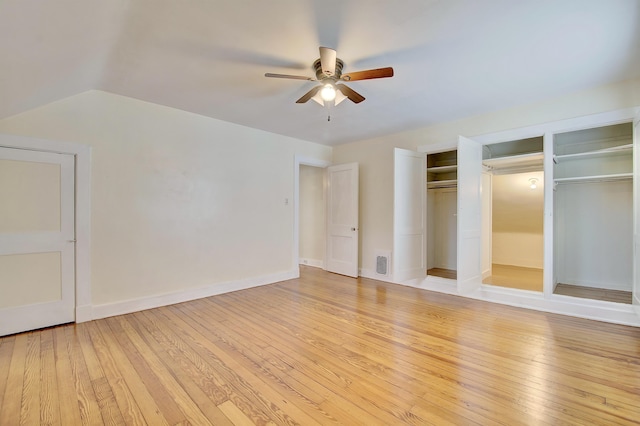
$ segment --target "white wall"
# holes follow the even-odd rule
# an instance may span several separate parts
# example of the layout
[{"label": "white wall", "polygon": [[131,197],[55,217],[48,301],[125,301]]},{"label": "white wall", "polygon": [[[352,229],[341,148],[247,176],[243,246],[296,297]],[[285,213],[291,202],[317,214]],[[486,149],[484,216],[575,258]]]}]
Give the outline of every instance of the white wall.
[{"label": "white wall", "polygon": [[[534,172],[518,173],[492,176],[492,263],[532,268],[543,268],[544,258],[543,216],[544,212],[544,175],[542,171]],[[531,189],[529,178],[537,178],[537,189]]]},{"label": "white wall", "polygon": [[538,103],[489,113],[452,122],[436,124],[432,126],[333,147],[334,163],[360,162],[360,183],[361,269],[370,271],[375,269],[375,250],[393,247],[393,147],[415,149],[419,146],[451,142],[454,147],[458,135],[473,136],[603,112],[640,105],[640,80],[633,80],[577,93]]},{"label": "white wall", "polygon": [[633,184],[631,180],[625,181],[581,183],[559,185],[556,192],[555,215],[556,257],[557,261],[555,266],[557,282],[592,287],[631,291],[633,279]]},{"label": "white wall", "polygon": [[300,181],[300,189],[299,222],[300,226],[299,239],[299,251],[300,263],[318,267],[323,267],[325,256],[326,225],[325,212],[324,183],[324,168],[302,165],[301,164],[299,177]]},{"label": "white wall", "polygon": [[93,305],[102,305],[191,290],[223,283],[293,272],[293,202],[285,203],[285,198],[293,199],[294,158],[296,154],[329,161],[331,157],[331,148],[221,121],[178,110],[99,91],[89,91],[0,121],[0,132],[87,144],[92,147],[92,250],[91,275]]},{"label": "white wall", "polygon": [[543,269],[544,237],[542,233],[493,232],[492,237],[492,264],[508,265],[531,268]]}]

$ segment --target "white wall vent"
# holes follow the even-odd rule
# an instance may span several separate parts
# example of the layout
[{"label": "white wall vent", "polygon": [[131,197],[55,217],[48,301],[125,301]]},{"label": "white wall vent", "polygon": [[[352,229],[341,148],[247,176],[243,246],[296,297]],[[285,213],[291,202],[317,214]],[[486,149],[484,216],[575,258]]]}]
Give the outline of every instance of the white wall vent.
[{"label": "white wall vent", "polygon": [[377,251],[376,254],[375,268],[375,272],[377,276],[382,276],[386,277],[389,276],[391,252],[389,251]]}]

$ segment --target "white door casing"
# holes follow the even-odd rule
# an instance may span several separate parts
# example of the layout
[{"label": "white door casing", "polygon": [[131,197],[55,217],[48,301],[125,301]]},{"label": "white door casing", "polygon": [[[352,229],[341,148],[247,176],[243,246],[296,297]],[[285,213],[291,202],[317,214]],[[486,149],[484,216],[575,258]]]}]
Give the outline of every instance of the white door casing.
[{"label": "white door casing", "polygon": [[327,222],[326,265],[327,271],[358,278],[359,246],[359,175],[358,162],[327,167]]},{"label": "white door casing", "polygon": [[482,146],[473,140],[460,136],[458,144],[458,239],[457,285],[459,293],[468,293],[480,287],[482,279],[482,246],[481,242],[482,230]]},{"label": "white door casing", "polygon": [[5,148],[0,149],[0,335],[9,334],[74,321],[75,312],[74,161],[74,155]]},{"label": "white door casing", "polygon": [[395,148],[394,153],[394,221],[393,278],[396,283],[412,279],[423,279],[426,275],[426,251],[427,247],[426,222],[426,153]]},{"label": "white door casing", "polygon": [[633,257],[633,276],[632,303],[636,313],[640,318],[640,183],[639,179],[640,167],[640,116],[636,116],[633,125],[633,211],[633,224],[634,234]]}]

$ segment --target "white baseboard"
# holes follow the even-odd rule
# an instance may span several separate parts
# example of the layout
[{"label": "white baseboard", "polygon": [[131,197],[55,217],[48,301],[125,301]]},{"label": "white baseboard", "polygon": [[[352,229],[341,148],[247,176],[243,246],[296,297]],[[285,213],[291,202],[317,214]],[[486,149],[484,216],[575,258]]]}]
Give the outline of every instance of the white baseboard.
[{"label": "white baseboard", "polygon": [[90,305],[86,305],[82,306],[77,306],[75,312],[75,322],[78,323],[87,322],[92,320],[93,318],[93,307]]},{"label": "white baseboard", "polygon": [[640,327],[640,316],[634,312],[637,306],[593,300],[576,298],[566,296],[554,295],[550,298],[545,298],[543,293],[484,285],[480,288],[470,293],[460,294],[454,286],[447,286],[429,277],[419,284],[408,282],[401,284],[432,291],[456,295],[489,302],[536,310],[583,318],[600,321]]},{"label": "white baseboard", "polygon": [[[135,312],[203,298],[221,294],[274,283],[296,278],[299,276],[297,267],[297,269],[274,274],[238,280],[218,283],[204,287],[177,292],[123,301],[91,306],[93,307],[82,307],[82,321],[78,319],[78,309],[76,312],[76,321],[80,322],[103,318]],[[90,319],[86,316],[89,311]]]},{"label": "white baseboard", "polygon": [[484,285],[479,289],[471,293],[460,294],[457,287],[457,280],[448,279],[430,276],[422,280],[413,280],[405,282],[395,282],[391,276],[387,277],[377,275],[373,270],[363,268],[359,270],[361,277],[442,293],[470,298],[489,302],[577,317],[607,322],[640,327],[640,298],[636,297],[635,305],[629,305],[554,295],[551,299],[545,298],[544,293],[523,290],[504,288],[496,286]]},{"label": "white baseboard", "polygon": [[359,276],[364,278],[368,278],[377,280],[392,283],[394,283],[393,279],[392,274],[384,275],[378,274],[373,270],[361,268],[360,270],[359,268]]},{"label": "white baseboard", "polygon": [[300,258],[299,260],[299,264],[302,265],[314,267],[322,269],[324,269],[324,261],[322,260],[304,258]]}]

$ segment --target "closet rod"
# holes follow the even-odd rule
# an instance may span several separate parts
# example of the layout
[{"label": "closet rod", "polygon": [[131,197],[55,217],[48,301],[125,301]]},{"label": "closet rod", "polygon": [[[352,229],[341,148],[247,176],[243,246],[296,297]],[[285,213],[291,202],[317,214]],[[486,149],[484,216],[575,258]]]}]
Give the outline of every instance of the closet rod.
[{"label": "closet rod", "polygon": [[557,184],[583,183],[594,182],[608,182],[615,181],[633,179],[633,173],[625,173],[623,174],[606,175],[586,176],[582,177],[562,178],[555,179],[553,183]]}]

